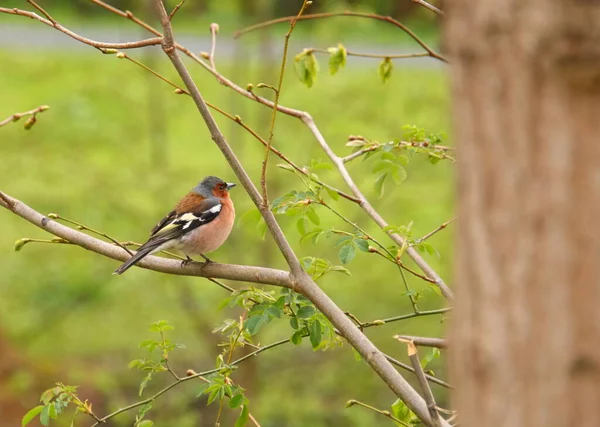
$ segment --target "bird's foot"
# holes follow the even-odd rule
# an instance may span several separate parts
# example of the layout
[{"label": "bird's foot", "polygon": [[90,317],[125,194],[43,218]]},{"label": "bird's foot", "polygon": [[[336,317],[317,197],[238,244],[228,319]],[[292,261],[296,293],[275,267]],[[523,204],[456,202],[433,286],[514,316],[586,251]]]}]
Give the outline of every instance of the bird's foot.
[{"label": "bird's foot", "polygon": [[209,258],[202,254],[201,255],[204,259],[206,264],[210,263],[214,262],[213,261],[209,259]]},{"label": "bird's foot", "polygon": [[186,259],[181,261],[181,268],[183,268],[189,264],[190,263],[194,262],[192,258],[191,258],[187,255],[186,254]]}]

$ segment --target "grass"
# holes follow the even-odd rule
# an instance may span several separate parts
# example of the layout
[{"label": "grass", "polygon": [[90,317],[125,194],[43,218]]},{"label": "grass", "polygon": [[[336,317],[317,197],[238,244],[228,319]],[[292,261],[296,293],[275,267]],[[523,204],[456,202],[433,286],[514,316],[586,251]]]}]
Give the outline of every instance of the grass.
[{"label": "grass", "polygon": [[[128,62],[90,50],[78,55],[0,51],[1,118],[44,104],[51,105],[29,132],[18,121],[0,129],[0,189],[42,212],[56,212],[121,239],[143,241],[149,229],[204,175],[215,174],[229,181],[235,179],[207,133],[191,101]],[[22,237],[48,238],[42,231],[6,212],[0,211],[0,262],[1,280],[0,319],[8,336],[26,357],[50,368],[46,382],[82,383],[103,393],[103,402],[111,408],[134,400],[139,373],[126,371],[126,361],[145,354],[135,346],[148,335],[147,326],[156,319],[167,319],[176,326],[173,340],[185,343],[189,349],[173,354],[171,364],[179,371],[212,367],[219,338],[209,332],[222,319],[239,315],[236,311],[219,311],[215,308],[226,294],[206,280],[162,275],[136,269],[119,278],[110,274],[118,264],[75,247],[28,244],[19,253],[12,250],[13,242]],[[351,63],[337,75],[329,76],[324,65],[315,86],[309,90],[296,79],[291,66],[286,76],[281,104],[308,110],[335,151],[341,155],[350,151],[343,145],[351,133],[385,141],[402,136],[402,125],[410,123],[435,131],[450,131],[445,75],[437,70],[405,70],[398,64],[389,82],[381,84],[374,67],[353,67]],[[313,353],[306,345],[278,349],[262,355],[235,375],[251,392],[253,412],[265,426],[373,425],[378,420],[356,408],[343,411],[343,403],[353,397],[384,407],[395,400],[365,364],[355,362],[349,349]],[[415,237],[426,233],[453,216],[453,166],[445,161],[435,166],[417,158],[410,164],[408,180],[399,187],[389,186],[383,200],[374,193],[372,163],[357,161],[349,167],[363,190],[386,219],[397,225],[414,221]],[[348,266],[353,276],[330,274],[318,282],[340,306],[366,321],[411,312],[396,270],[362,253]],[[254,224],[239,222],[229,242],[213,256],[219,261],[284,267],[283,261],[269,238],[262,240]],[[237,114],[265,135],[271,112],[225,89],[199,68],[191,68],[205,97],[233,114]],[[302,166],[325,157],[305,128],[296,119],[278,116],[274,144]],[[369,334],[382,349],[402,359],[406,351],[390,338],[396,333],[440,335],[440,317],[428,317],[373,329]],[[254,180],[258,183],[263,146],[226,119],[216,118]],[[338,263],[333,239],[324,239],[317,245],[300,242],[293,218],[281,217],[281,224],[300,256],[319,256]],[[239,83],[273,82],[272,73],[277,65],[254,60],[249,67],[233,63],[219,65],[223,73],[234,76]],[[426,257],[443,277],[450,281],[452,227],[431,239],[441,256]],[[275,167],[277,159],[272,157],[269,179],[272,198],[303,186],[294,176]],[[193,386],[156,405],[166,419],[189,411],[182,404],[193,400]],[[336,207],[387,244],[391,242],[356,207],[340,200]],[[290,335],[289,327],[282,321],[265,328],[258,339],[264,344]],[[439,307],[443,302],[420,280],[409,278],[411,285],[425,292],[424,308]],[[161,55],[150,60],[138,52],[134,53],[177,82],[177,78]],[[240,190],[233,194],[239,216],[253,208],[247,196]],[[25,405],[34,406],[40,388],[22,390]],[[344,227],[329,214],[320,211],[322,227]],[[325,171],[320,177],[344,189],[344,185],[333,171]],[[193,425],[196,419],[182,416],[177,425]]]}]

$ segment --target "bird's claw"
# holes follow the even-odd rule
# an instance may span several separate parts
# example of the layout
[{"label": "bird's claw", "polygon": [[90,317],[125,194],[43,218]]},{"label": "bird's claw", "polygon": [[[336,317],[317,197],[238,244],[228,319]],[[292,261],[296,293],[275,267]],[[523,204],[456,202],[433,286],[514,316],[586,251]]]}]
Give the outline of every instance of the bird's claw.
[{"label": "bird's claw", "polygon": [[201,255],[204,259],[205,260],[205,264],[212,263],[213,261],[209,259],[209,258],[202,254]]},{"label": "bird's claw", "polygon": [[181,268],[183,268],[188,265],[188,264],[193,262],[193,259],[186,255],[186,259],[181,261]]}]

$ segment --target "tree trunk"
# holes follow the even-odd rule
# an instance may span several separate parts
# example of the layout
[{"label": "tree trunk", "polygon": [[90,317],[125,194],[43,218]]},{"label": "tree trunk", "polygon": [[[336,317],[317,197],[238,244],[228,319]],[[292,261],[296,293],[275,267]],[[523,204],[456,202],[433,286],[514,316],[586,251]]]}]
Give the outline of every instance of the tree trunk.
[{"label": "tree trunk", "polygon": [[459,226],[457,246],[456,304],[452,322],[450,365],[452,380],[455,384],[454,405],[459,412],[460,426],[508,426],[513,427],[600,426],[600,24],[600,1],[547,0],[449,0],[446,33],[451,62],[456,138],[460,149],[459,176]]}]

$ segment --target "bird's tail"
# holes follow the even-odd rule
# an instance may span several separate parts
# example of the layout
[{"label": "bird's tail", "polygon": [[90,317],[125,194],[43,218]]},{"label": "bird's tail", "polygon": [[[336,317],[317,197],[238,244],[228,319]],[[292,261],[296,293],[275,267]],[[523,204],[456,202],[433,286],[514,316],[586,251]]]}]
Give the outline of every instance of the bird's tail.
[{"label": "bird's tail", "polygon": [[155,247],[151,247],[143,248],[143,247],[139,249],[135,255],[134,255],[113,272],[114,275],[119,275],[123,273],[139,261],[148,255],[152,253]]}]

